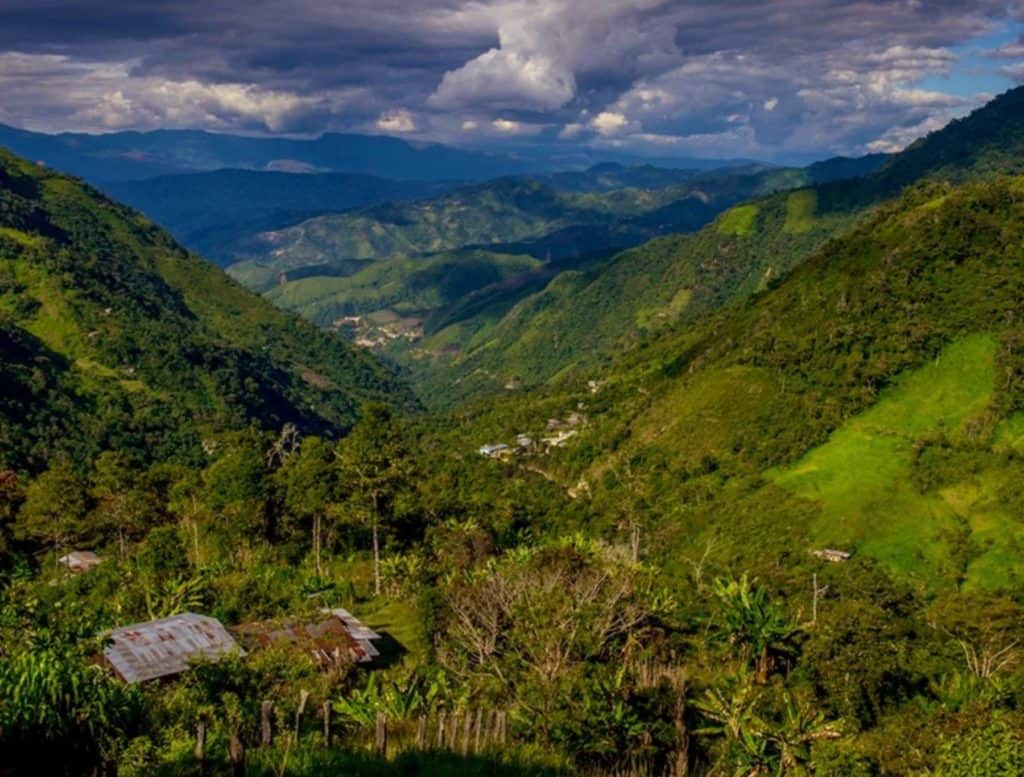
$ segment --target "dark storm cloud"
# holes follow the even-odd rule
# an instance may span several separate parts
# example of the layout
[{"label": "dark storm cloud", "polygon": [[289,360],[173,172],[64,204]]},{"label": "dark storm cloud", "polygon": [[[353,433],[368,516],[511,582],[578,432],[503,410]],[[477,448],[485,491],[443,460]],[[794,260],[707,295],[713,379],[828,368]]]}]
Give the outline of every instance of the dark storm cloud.
[{"label": "dark storm cloud", "polygon": [[[177,126],[300,132],[353,128],[478,144],[561,135],[562,141],[665,151],[763,154],[832,149],[848,151],[894,147],[978,101],[922,89],[915,84],[955,67],[954,46],[989,31],[1020,9],[990,0],[856,0],[799,0],[707,2],[688,0],[150,0],[3,0],[0,8],[0,121],[52,129]],[[1008,47],[998,65],[1008,77],[1021,71]]]}]

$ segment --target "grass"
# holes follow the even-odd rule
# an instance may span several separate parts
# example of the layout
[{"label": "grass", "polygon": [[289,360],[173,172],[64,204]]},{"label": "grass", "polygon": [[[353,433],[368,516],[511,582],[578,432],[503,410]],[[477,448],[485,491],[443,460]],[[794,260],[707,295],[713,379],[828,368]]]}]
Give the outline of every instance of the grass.
[{"label": "grass", "polygon": [[759,206],[752,204],[748,204],[735,207],[724,213],[716,222],[716,230],[721,234],[728,234],[738,236],[750,235],[754,232],[756,218],[759,212]]},{"label": "grass", "polygon": [[794,192],[786,198],[786,217],[783,227],[783,231],[789,234],[803,234],[813,229],[816,223],[815,215],[817,208],[817,192],[811,188]]},{"label": "grass", "polygon": [[[908,373],[882,394],[875,406],[845,423],[826,443],[809,452],[792,467],[768,471],[767,476],[785,489],[820,504],[821,511],[813,530],[818,543],[849,547],[881,560],[902,573],[931,582],[950,574],[961,574],[956,536],[963,531],[979,534],[974,544],[992,534],[989,526],[1002,520],[986,500],[990,490],[982,484],[976,493],[965,493],[966,482],[957,490],[921,493],[913,486],[914,443],[925,435],[945,432],[954,439],[962,425],[984,409],[994,391],[996,340],[988,334],[971,335],[948,346],[934,362]],[[981,585],[999,584],[986,570],[987,560],[970,571]]]},{"label": "grass", "polygon": [[994,449],[1000,452],[1013,452],[1020,455],[1024,455],[1024,413],[1017,413],[1005,419],[996,428],[994,436]]}]

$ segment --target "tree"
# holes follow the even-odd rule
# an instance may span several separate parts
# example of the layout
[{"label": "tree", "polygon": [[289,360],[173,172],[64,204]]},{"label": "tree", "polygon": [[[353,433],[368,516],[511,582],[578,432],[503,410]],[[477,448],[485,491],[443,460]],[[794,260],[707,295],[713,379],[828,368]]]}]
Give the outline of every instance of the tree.
[{"label": "tree", "polygon": [[380,534],[382,526],[393,520],[396,497],[411,482],[412,460],[403,432],[391,411],[385,405],[369,404],[363,407],[360,421],[338,447],[337,462],[342,485],[349,490],[349,502],[361,521],[369,525],[372,536],[375,595],[381,592],[380,563]]},{"label": "tree", "polygon": [[753,583],[745,573],[740,579],[720,579],[715,582],[714,593],[719,603],[720,628],[732,645],[738,648],[744,660],[750,660],[754,663],[756,681],[760,684],[766,683],[776,658],[793,652],[792,638],[797,630],[769,600],[766,589]]},{"label": "tree", "polygon": [[652,577],[643,569],[624,560],[611,548],[575,537],[541,546],[518,548],[502,557],[454,577],[442,591],[447,612],[441,661],[461,677],[490,677],[506,690],[521,695],[530,684],[538,691],[539,704],[546,707],[555,702],[557,684],[586,662],[620,660],[627,646],[644,640],[674,603],[653,585]]},{"label": "tree", "polygon": [[95,463],[92,478],[92,494],[97,503],[95,510],[100,525],[112,530],[117,535],[120,558],[125,558],[127,538],[144,527],[146,517],[155,510],[155,506],[140,482],[137,469],[123,453],[108,451],[100,455]]},{"label": "tree", "polygon": [[45,541],[53,547],[55,563],[60,555],[60,551],[81,532],[83,519],[89,508],[85,481],[66,463],[61,461],[43,473],[27,487],[24,502],[19,511],[15,527],[18,538]]},{"label": "tree", "polygon": [[268,497],[269,472],[266,466],[266,454],[261,440],[252,432],[247,432],[228,445],[205,472],[206,502],[214,516],[218,517],[220,527],[232,541],[239,537],[251,537],[266,529]]},{"label": "tree", "polygon": [[337,497],[337,470],[333,467],[331,447],[319,437],[308,437],[303,439],[297,451],[283,460],[283,464],[274,476],[283,491],[283,498],[286,509],[293,517],[310,521],[311,542],[317,575],[322,575],[322,557],[324,523],[333,513],[331,507]]}]

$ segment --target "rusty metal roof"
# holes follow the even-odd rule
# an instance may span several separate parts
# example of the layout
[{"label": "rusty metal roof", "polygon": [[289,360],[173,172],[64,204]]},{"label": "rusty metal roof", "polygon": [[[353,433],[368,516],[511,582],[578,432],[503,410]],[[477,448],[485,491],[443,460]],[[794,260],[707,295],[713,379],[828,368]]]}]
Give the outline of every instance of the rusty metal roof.
[{"label": "rusty metal roof", "polygon": [[93,568],[104,560],[94,552],[86,550],[73,550],[58,559],[58,563],[63,565],[74,571],[84,571]]},{"label": "rusty metal roof", "polygon": [[125,626],[114,630],[107,635],[110,643],[104,650],[104,659],[125,682],[135,683],[178,674],[188,669],[190,662],[199,660],[216,661],[227,654],[241,651],[237,643],[217,619],[192,613],[184,613],[157,620]]},{"label": "rusty metal roof", "polygon": [[323,616],[319,620],[305,621],[294,619],[264,621],[240,625],[230,629],[243,644],[250,647],[287,646],[309,652],[321,667],[350,661],[361,663],[368,662],[380,654],[370,641],[381,637],[366,627],[345,609],[322,610]]}]

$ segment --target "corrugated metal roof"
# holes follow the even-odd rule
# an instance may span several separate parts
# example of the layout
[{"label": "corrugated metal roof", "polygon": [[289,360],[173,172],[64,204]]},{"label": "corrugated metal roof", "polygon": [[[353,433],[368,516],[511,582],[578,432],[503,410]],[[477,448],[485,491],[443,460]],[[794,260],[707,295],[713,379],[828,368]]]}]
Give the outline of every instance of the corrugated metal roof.
[{"label": "corrugated metal roof", "polygon": [[184,613],[161,619],[117,628],[106,636],[111,642],[104,650],[104,658],[125,682],[136,683],[181,673],[189,668],[190,662],[198,660],[215,661],[228,654],[241,651],[236,642],[220,622],[213,618],[193,613]]},{"label": "corrugated metal roof", "polygon": [[92,551],[86,551],[74,550],[58,559],[58,562],[73,571],[84,571],[92,568],[102,562],[102,558]]},{"label": "corrugated metal roof", "polygon": [[380,654],[369,640],[380,639],[379,635],[366,627],[345,609],[324,609],[321,620],[305,621],[290,619],[258,622],[232,627],[231,631],[236,634],[242,643],[254,648],[258,646],[285,645],[310,652],[316,661],[323,666],[350,661],[363,663],[370,661]]},{"label": "corrugated metal roof", "polygon": [[344,623],[350,635],[359,643],[365,654],[359,661],[368,662],[379,655],[379,652],[370,641],[380,639],[380,635],[364,625],[349,612],[342,608],[334,608],[325,610]]}]

